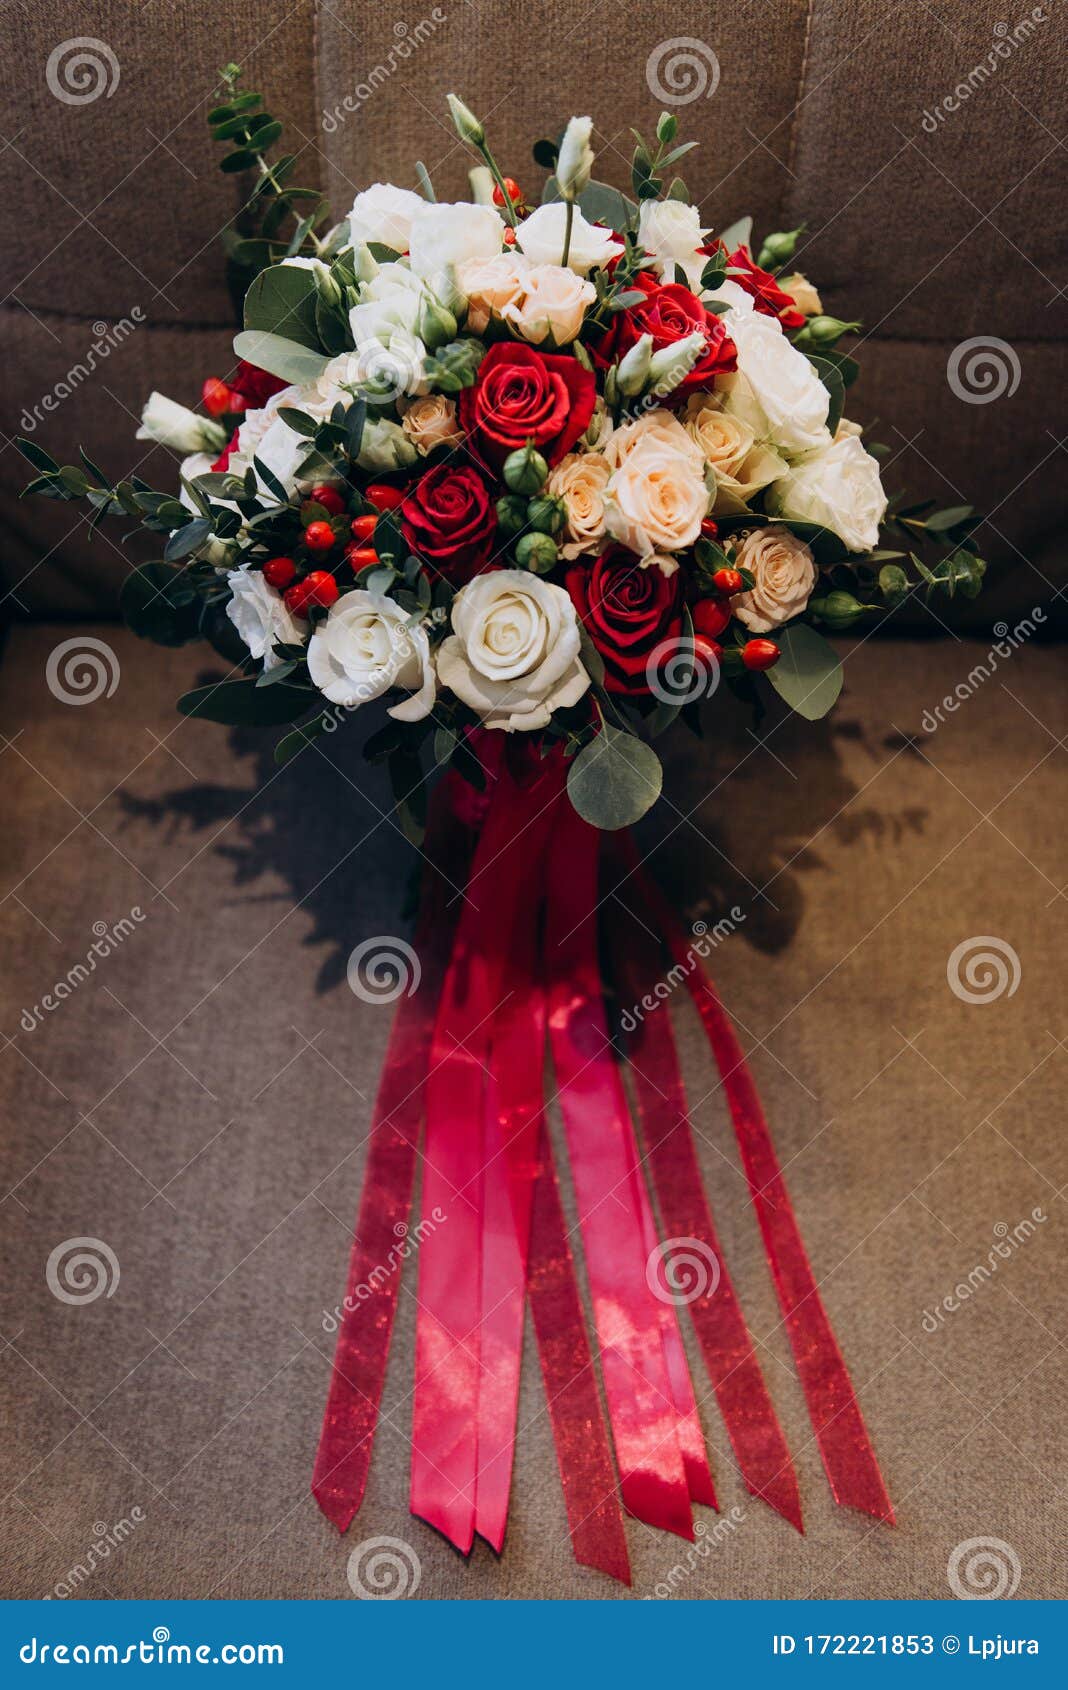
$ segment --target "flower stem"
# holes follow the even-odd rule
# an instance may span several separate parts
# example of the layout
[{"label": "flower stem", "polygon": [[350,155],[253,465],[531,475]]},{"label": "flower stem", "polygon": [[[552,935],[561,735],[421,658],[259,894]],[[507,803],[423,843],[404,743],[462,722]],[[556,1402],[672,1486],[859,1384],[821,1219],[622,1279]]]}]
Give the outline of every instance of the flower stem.
[{"label": "flower stem", "polygon": [[490,171],[502,196],[504,213],[510,225],[515,229],[518,225],[518,221],[513,203],[505,188],[503,177],[497,164],[488,146],[484,142],[478,149],[486,165]]},{"label": "flower stem", "polygon": [[566,203],[565,226],[563,250],[561,262],[561,267],[567,267],[572,234],[572,228],[574,212],[574,202],[569,199]]}]

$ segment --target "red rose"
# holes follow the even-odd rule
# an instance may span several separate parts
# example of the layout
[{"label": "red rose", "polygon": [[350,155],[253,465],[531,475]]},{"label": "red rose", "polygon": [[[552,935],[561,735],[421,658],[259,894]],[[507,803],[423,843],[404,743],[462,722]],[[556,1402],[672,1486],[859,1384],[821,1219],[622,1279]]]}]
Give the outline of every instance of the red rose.
[{"label": "red rose", "polygon": [[661,285],[649,271],[639,271],[627,285],[628,289],[639,289],[647,298],[615,314],[612,325],[597,347],[597,358],[606,365],[619,360],[645,333],[652,336],[654,352],[685,339],[695,332],[703,333],[706,340],[705,352],[691,371],[667,398],[670,404],[682,399],[692,390],[709,387],[717,374],[733,371],[737,368],[736,349],[719,316],[706,310],[702,303],[688,288],[676,283]]},{"label": "red rose", "polygon": [[234,378],[229,384],[232,391],[243,399],[247,409],[262,409],[266,404],[268,399],[289,385],[280,378],[241,359],[238,365]]},{"label": "red rose", "polygon": [[464,584],[484,566],[492,551],[497,525],[496,510],[481,476],[472,466],[444,464],[428,471],[411,489],[400,506],[402,534],[409,547],[457,587]]},{"label": "red rose", "polygon": [[647,667],[651,653],[663,642],[677,641],[682,627],[679,587],[680,571],[668,577],[656,562],[643,567],[638,557],[621,546],[612,546],[589,564],[576,564],[569,569],[564,581],[581,621],[605,663],[605,688],[610,692],[636,695],[649,693]]},{"label": "red rose", "polygon": [[590,423],[596,398],[596,378],[572,357],[546,354],[524,344],[499,342],[491,347],[480,365],[474,386],[461,390],[458,401],[459,422],[468,435],[467,448],[492,473],[497,472],[508,454],[532,441],[551,467],[564,457]]},{"label": "red rose", "polygon": [[741,245],[726,259],[731,271],[736,272],[728,277],[753,297],[755,308],[760,313],[777,317],[786,329],[802,328],[806,320],[805,316],[794,304],[792,298],[779,287],[772,275],[755,264],[747,246]]}]

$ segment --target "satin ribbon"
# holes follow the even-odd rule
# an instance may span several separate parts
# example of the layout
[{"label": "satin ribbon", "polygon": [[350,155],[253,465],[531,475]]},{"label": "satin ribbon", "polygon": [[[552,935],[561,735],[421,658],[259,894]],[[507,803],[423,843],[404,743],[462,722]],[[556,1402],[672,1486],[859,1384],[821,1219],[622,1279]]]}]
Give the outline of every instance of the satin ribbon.
[{"label": "satin ribbon", "polygon": [[664,1261],[665,1272],[689,1276],[677,1281],[680,1298],[687,1305],[745,1485],[802,1531],[800,1496],[789,1450],[757,1360],[752,1341],[728,1271],[703,1185],[668,1010],[656,995],[663,978],[663,949],[641,912],[627,902],[627,888],[619,884],[619,851],[609,850],[610,885],[615,895],[606,927],[612,977],[623,1022],[645,1159],[650,1170],[664,1228],[675,1245]]},{"label": "satin ribbon", "polygon": [[499,1548],[506,1512],[523,1301],[522,1269],[501,1142],[490,1111],[497,1112],[495,1089],[485,1087],[495,1023],[508,993],[505,978],[511,937],[525,893],[525,863],[543,853],[561,788],[561,773],[554,764],[543,766],[525,786],[514,781],[502,764],[483,825],[441,997],[430,1054],[423,1187],[424,1224],[437,1212],[447,1217],[432,1229],[426,1224],[420,1246],[410,1507],[466,1554],[483,1523],[490,1541]]},{"label": "satin ribbon", "polygon": [[714,1501],[712,1482],[673,1306],[654,1297],[646,1270],[656,1246],[656,1234],[622,1086],[607,1035],[596,944],[598,836],[568,805],[561,805],[550,847],[546,947],[550,986],[550,1041],[568,1144],[624,1507],[641,1520],[693,1538],[690,1500]]},{"label": "satin ribbon", "polygon": [[820,1453],[835,1501],[892,1523],[895,1516],[849,1374],[815,1280],[757,1091],[733,1026],[678,919],[651,877],[642,868],[630,836],[620,840],[625,863],[643,902],[684,976],[717,1062],[774,1283]]},{"label": "satin ribbon", "polygon": [[[449,789],[442,787],[434,796],[429,815],[420,911],[413,943],[422,974],[415,990],[398,1001],[374,1108],[344,1304],[311,1491],[326,1516],[344,1533],[360,1506],[366,1485],[400,1286],[398,1247],[407,1235],[418,1146],[424,1116],[426,1083],[437,1002],[447,965],[458,904],[450,905],[449,895],[466,876],[473,836],[456,815]],[[397,1264],[383,1274],[383,1264]]]}]

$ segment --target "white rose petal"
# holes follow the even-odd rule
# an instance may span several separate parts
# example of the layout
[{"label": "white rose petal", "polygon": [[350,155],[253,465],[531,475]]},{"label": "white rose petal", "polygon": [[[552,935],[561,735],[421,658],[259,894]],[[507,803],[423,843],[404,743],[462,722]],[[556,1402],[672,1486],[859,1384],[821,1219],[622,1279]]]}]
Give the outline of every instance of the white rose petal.
[{"label": "white rose petal", "polygon": [[459,592],[452,603],[452,633],[438,650],[438,679],[481,716],[484,727],[509,731],[542,729],[555,709],[576,703],[589,687],[590,679],[579,659],[580,639],[576,612],[567,591],[526,571],[506,569],[479,575]]},{"label": "white rose petal", "polygon": [[465,260],[490,258],[500,253],[505,225],[496,208],[463,202],[430,204],[422,202],[412,222],[409,250],[411,268],[419,278],[429,281],[441,278],[440,292],[448,293],[444,283],[444,272],[456,268]]},{"label": "white rose petal", "polygon": [[818,524],[838,535],[850,551],[861,552],[877,546],[880,524],[887,509],[887,498],[881,483],[878,464],[854,435],[846,435],[791,467],[788,473],[771,484],[765,497],[768,509],[780,515]]},{"label": "white rose petal", "polygon": [[736,346],[738,367],[764,417],[760,435],[788,455],[796,455],[816,449],[830,440],[827,424],[830,396],[809,360],[787,340],[777,319],[751,310],[747,312],[731,307],[724,319],[727,331]]},{"label": "white rose petal", "polygon": [[417,193],[383,183],[376,183],[356,196],[349,218],[350,238],[354,245],[365,245],[369,242],[378,243],[404,254],[409,248],[411,227],[414,216],[426,203]]},{"label": "white rose petal", "polygon": [[[522,253],[534,264],[561,265],[564,245],[567,208],[563,202],[553,202],[539,207],[520,223],[517,237]],[[574,208],[567,267],[584,276],[595,266],[602,267],[623,252],[623,244],[610,233],[587,222],[579,209]]]},{"label": "white rose petal", "polygon": [[639,207],[639,243],[656,261],[655,268],[665,283],[674,283],[676,265],[681,266],[691,289],[699,294],[702,271],[709,259],[696,251],[704,242],[710,231],[700,225],[698,209],[674,200],[644,200]]},{"label": "white rose petal", "polygon": [[394,687],[409,691],[412,697],[390,708],[387,714],[402,721],[417,721],[429,714],[435,700],[435,678],[426,629],[421,623],[411,624],[407,613],[394,601],[383,595],[358,589],[341,595],[312,635],[307,652],[308,670],[314,685],[332,702],[350,709],[378,697]]},{"label": "white rose petal", "polygon": [[307,634],[307,625],[300,622],[289,612],[280,593],[268,584],[260,570],[245,568],[231,571],[226,577],[233,596],[227,605],[227,614],[253,658],[262,658],[264,669],[269,670],[283,660],[272,650],[275,643],[302,645]]}]

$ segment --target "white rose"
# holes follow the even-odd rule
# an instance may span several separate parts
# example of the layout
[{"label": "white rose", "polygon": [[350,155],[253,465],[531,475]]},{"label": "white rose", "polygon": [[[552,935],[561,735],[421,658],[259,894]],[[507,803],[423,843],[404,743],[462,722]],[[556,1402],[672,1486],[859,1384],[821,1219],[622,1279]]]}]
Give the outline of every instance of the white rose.
[{"label": "white rose", "polygon": [[227,435],[225,428],[215,420],[203,416],[153,390],[143,408],[141,426],[136,432],[135,439],[154,441],[186,454],[212,450],[217,455],[226,443]]},{"label": "white rose", "polygon": [[545,489],[549,496],[563,500],[567,513],[561,553],[566,560],[583,553],[600,551],[605,539],[605,516],[604,493],[611,469],[604,456],[598,453],[573,453],[568,455],[551,471]]},{"label": "white rose", "polygon": [[313,684],[332,702],[350,709],[378,697],[394,687],[408,691],[412,696],[387,710],[390,716],[403,721],[419,721],[430,713],[435,699],[435,679],[426,630],[421,623],[412,624],[407,613],[396,602],[380,594],[359,589],[343,594],[332,606],[325,621],[319,623],[308,645],[307,662]]},{"label": "white rose", "polygon": [[452,633],[438,649],[438,680],[479,714],[485,727],[510,731],[544,729],[554,709],[575,704],[590,686],[589,677],[579,660],[580,638],[575,609],[566,590],[524,570],[505,569],[478,575],[456,595],[452,604]]},{"label": "white rose", "polygon": [[655,268],[666,284],[675,282],[675,265],[682,266],[691,289],[699,293],[701,273],[709,259],[697,251],[710,231],[700,225],[698,208],[672,200],[643,200],[640,205],[638,238],[641,245],[656,261]]},{"label": "white rose", "polygon": [[432,204],[421,202],[419,212],[413,217],[409,247],[409,262],[416,275],[429,281],[469,259],[493,257],[501,251],[504,222],[494,207],[461,202]]},{"label": "white rose", "polygon": [[777,525],[752,530],[743,537],[734,554],[733,563],[754,575],[754,588],[731,599],[732,612],[754,633],[764,634],[799,615],[807,604],[816,582],[816,570],[810,548],[788,529]]},{"label": "white rose", "polygon": [[356,195],[349,217],[350,238],[354,245],[365,245],[369,242],[379,243],[401,253],[408,251],[413,218],[426,202],[415,192],[383,183],[377,183]]},{"label": "white rose", "polygon": [[468,303],[467,327],[472,333],[482,334],[493,316],[500,317],[505,307],[516,301],[521,294],[525,276],[530,266],[523,256],[512,251],[506,251],[486,259],[468,259],[458,265],[456,275],[457,286]]},{"label": "white rose", "polygon": [[268,584],[260,570],[247,568],[231,571],[226,577],[233,595],[226,607],[228,616],[253,658],[262,658],[265,671],[282,661],[273,651],[274,643],[302,645],[306,637],[306,626],[293,617],[285,605],[282,595]]},{"label": "white rose", "polygon": [[772,483],[765,498],[769,511],[816,524],[835,532],[852,552],[871,550],[878,543],[879,527],[887,507],[887,499],[881,483],[878,464],[855,436],[845,436],[794,465],[786,475]]},{"label": "white rose", "polygon": [[745,377],[766,422],[762,434],[789,456],[815,449],[830,440],[827,424],[830,396],[809,360],[787,340],[777,319],[754,311],[745,312],[732,307],[723,319],[737,350],[738,369]]},{"label": "white rose", "polygon": [[443,444],[454,448],[462,443],[464,434],[457,421],[457,408],[455,402],[444,395],[436,394],[413,399],[405,409],[401,421],[402,430],[418,451],[424,454]]},{"label": "white rose", "polygon": [[[539,207],[519,224],[517,239],[523,254],[534,264],[561,264],[565,237],[566,209],[564,202],[553,202]],[[584,277],[595,266],[602,267],[623,252],[623,244],[609,232],[588,223],[576,205],[574,210],[567,266]]]},{"label": "white rose", "polygon": [[572,342],[578,334],[587,308],[596,298],[596,288],[587,280],[582,280],[572,269],[550,264],[531,265],[522,281],[521,298],[504,306],[501,315],[527,341],[538,344],[551,334],[558,347]]},{"label": "white rose", "polygon": [[[696,463],[651,431],[626,452],[618,468],[612,471],[605,493],[605,521],[608,532],[643,559],[660,552],[671,552],[692,545],[699,536],[701,522],[708,510],[709,500],[700,454],[680,427],[680,431],[695,455]],[[618,430],[609,443],[609,456],[616,441],[623,430]]]},{"label": "white rose", "polygon": [[743,510],[756,492],[787,471],[788,463],[772,448],[756,440],[754,429],[743,417],[725,410],[718,395],[701,392],[690,394],[680,420],[714,472],[716,480],[713,514],[735,514]]}]

